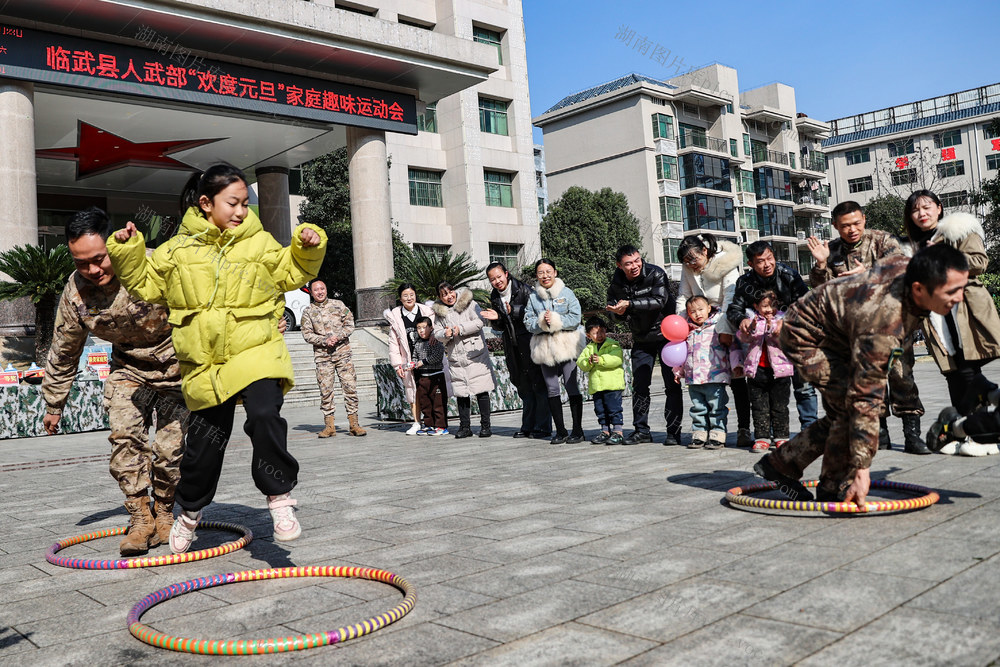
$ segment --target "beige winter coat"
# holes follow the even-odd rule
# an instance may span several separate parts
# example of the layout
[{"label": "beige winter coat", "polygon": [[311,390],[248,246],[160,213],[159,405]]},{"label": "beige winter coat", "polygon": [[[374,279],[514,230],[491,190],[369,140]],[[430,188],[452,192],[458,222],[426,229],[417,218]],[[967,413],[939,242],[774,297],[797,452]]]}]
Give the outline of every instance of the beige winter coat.
[{"label": "beige winter coat", "polygon": [[[468,288],[458,288],[456,304],[450,307],[439,301],[435,301],[433,308],[436,318],[434,325],[434,334],[437,339],[444,342],[454,395],[460,397],[467,397],[494,390],[495,385],[492,363],[482,330],[484,326],[479,306],[473,302],[472,293]],[[444,329],[448,327],[459,327],[460,334],[451,338],[446,338]]]},{"label": "beige winter coat", "polygon": [[[721,241],[718,245],[718,251],[708,262],[700,274],[693,272],[687,265],[683,266],[676,304],[676,313],[684,317],[686,302],[691,296],[704,296],[711,306],[716,306],[725,315],[735,292],[736,283],[741,273],[743,253],[739,246],[728,241]],[[735,333],[729,320],[725,316],[716,323],[716,332],[722,334],[731,334]]]},{"label": "beige winter coat", "polygon": [[[985,271],[989,261],[985,251],[984,240],[985,235],[978,219],[970,213],[958,212],[944,217],[939,223],[933,240],[946,243],[963,252],[970,266],[969,279],[963,300],[952,309],[960,339],[960,346],[967,360],[986,361],[1000,357],[1000,317],[989,292],[976,277]],[[924,322],[924,331],[930,350],[943,373],[956,369],[954,359],[955,348],[943,316],[932,313],[930,318]]]}]

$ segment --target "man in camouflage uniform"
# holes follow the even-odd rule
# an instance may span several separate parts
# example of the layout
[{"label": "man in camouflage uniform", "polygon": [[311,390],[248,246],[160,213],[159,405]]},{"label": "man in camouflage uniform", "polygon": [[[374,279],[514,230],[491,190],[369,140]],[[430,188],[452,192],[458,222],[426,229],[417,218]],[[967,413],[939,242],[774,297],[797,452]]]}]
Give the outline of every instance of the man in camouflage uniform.
[{"label": "man in camouflage uniform", "polygon": [[[840,237],[826,243],[812,236],[807,242],[815,262],[809,278],[813,288],[835,278],[856,274],[870,269],[876,262],[890,255],[904,253],[898,239],[886,232],[866,229],[866,220],[860,205],[853,201],[846,201],[837,205],[832,212],[833,225]],[[931,454],[920,435],[920,417],[925,413],[913,375],[914,354],[912,336],[906,340],[902,355],[894,360],[889,371],[889,403],[893,414],[902,419],[905,442],[904,451],[915,454]],[[879,449],[892,449],[885,414],[880,419]]]},{"label": "man in camouflage uniform", "polygon": [[[52,344],[47,359],[41,394],[47,406],[43,424],[48,434],[55,434],[89,333],[112,343],[111,370],[104,387],[105,407],[109,413],[111,453],[110,471],[126,495],[125,506],[130,515],[129,529],[119,548],[123,556],[143,554],[150,548],[166,542],[173,522],[174,491],[179,480],[185,424],[189,415],[181,394],[179,364],[173,349],[167,309],[132,298],[120,283],[111,266],[105,243],[109,231],[107,217],[102,210],[92,207],[73,216],[66,227],[68,245],[77,269],[70,277],[59,302]],[[156,412],[155,440],[151,445],[147,435]],[[150,486],[155,507],[150,512]]]},{"label": "man in camouflage uniform", "polygon": [[890,361],[930,312],[946,313],[961,300],[968,277],[968,264],[961,253],[945,245],[935,245],[920,252],[909,262],[905,256],[893,256],[879,263],[868,272],[823,284],[792,305],[786,314],[780,337],[782,349],[806,380],[814,384],[821,393],[826,415],[779,449],[761,459],[753,468],[759,475],[776,482],[792,499],[811,499],[811,495],[799,482],[805,468],[822,455],[823,461],[817,493],[819,501],[851,501],[864,508],[870,482],[869,467],[877,449],[879,417],[883,409],[887,375]]},{"label": "man in camouflage uniform", "polygon": [[336,436],[334,417],[335,407],[334,396],[334,374],[339,376],[349,422],[350,434],[354,436],[363,436],[367,434],[358,421],[358,404],[355,369],[352,362],[349,337],[354,330],[353,316],[349,308],[340,300],[327,298],[327,287],[323,281],[315,280],[310,285],[310,291],[313,301],[303,312],[301,324],[302,335],[307,342],[313,345],[317,379],[321,395],[321,405],[326,426],[317,436],[321,438]]}]

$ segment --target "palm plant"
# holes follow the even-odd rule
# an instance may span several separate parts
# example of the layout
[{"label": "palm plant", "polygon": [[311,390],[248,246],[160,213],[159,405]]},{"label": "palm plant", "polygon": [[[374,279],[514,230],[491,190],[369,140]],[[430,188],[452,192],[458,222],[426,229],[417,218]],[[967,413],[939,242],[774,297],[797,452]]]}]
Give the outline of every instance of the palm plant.
[{"label": "palm plant", "polygon": [[44,365],[52,339],[58,300],[70,275],[74,270],[73,259],[66,245],[60,245],[46,253],[40,246],[24,245],[0,253],[0,272],[7,274],[13,280],[0,282],[0,301],[27,297],[35,304],[35,360],[40,365]]},{"label": "palm plant", "polygon": [[[443,254],[427,252],[421,247],[396,258],[395,277],[387,281],[382,287],[394,297],[400,285],[407,282],[412,283],[416,288],[418,300],[437,299],[437,285],[443,281],[449,282],[456,287],[467,286],[474,280],[485,278],[484,272],[466,252],[455,256],[447,250]],[[482,289],[471,287],[474,299],[481,304],[489,304],[489,292]]]}]

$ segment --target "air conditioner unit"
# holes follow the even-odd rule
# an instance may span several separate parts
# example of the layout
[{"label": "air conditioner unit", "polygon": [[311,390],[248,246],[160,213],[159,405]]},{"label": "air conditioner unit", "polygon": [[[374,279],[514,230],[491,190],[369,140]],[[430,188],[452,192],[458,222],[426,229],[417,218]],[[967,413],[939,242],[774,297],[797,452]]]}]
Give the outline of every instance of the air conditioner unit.
[{"label": "air conditioner unit", "polygon": [[800,241],[802,241],[806,239],[806,233],[803,231],[797,231],[796,234],[796,238]]},{"label": "air conditioner unit", "polygon": [[742,243],[747,244],[752,243],[758,241],[760,237],[760,233],[759,230],[744,230],[741,232],[743,239]]}]

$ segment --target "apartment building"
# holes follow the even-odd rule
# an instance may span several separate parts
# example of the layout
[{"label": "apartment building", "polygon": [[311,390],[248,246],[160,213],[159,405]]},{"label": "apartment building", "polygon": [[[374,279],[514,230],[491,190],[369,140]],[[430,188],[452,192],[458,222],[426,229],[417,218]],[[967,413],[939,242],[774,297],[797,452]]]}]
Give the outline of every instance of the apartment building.
[{"label": "apartment building", "polygon": [[822,141],[829,160],[829,175],[833,193],[837,200],[853,199],[863,204],[880,195],[892,194],[905,198],[914,190],[929,189],[938,194],[946,208],[968,207],[968,194],[979,188],[982,181],[996,177],[1000,170],[1000,134],[991,130],[990,123],[1000,117],[1000,83],[858,114],[830,121],[830,136]]},{"label": "apartment building", "polygon": [[718,63],[665,81],[634,74],[567,96],[534,120],[544,135],[548,195],[553,202],[572,185],[595,189],[607,186],[626,194],[634,214],[640,219],[644,253],[653,262],[667,267],[674,280],[681,275],[676,250],[684,236],[706,230],[744,245],[762,238],[772,243],[778,259],[808,271],[812,260],[804,241],[810,234],[829,239],[829,187],[826,180],[826,160],[819,143],[829,130],[828,125],[797,111],[793,87],[777,83],[740,93],[737,70]]}]

